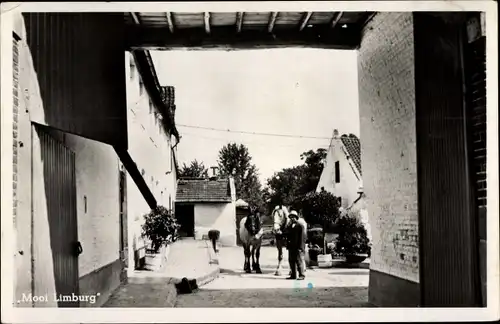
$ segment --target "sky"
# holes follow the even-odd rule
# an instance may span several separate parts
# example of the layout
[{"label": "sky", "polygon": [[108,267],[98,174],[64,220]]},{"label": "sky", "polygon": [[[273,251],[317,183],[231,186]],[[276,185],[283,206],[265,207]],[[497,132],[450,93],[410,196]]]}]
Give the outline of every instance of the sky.
[{"label": "sky", "polygon": [[[357,59],[356,51],[306,49],[272,49],[266,50],[231,51],[157,51],[151,52],[160,84],[175,86],[176,122],[181,138],[178,148],[178,158],[180,166],[195,159],[204,163],[206,167],[217,166],[218,151],[229,142],[241,143],[248,147],[253,163],[258,167],[261,184],[266,185],[266,179],[282,169],[302,164],[300,154],[311,149],[327,148],[334,129],[338,129],[340,134],[347,133],[359,134]],[[235,131],[299,136],[320,137],[316,139],[255,135],[203,129],[193,127],[211,128]]]}]

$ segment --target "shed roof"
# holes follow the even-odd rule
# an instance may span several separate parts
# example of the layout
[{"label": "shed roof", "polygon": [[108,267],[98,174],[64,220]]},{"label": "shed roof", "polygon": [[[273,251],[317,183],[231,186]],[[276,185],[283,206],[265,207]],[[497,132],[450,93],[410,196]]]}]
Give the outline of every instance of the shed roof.
[{"label": "shed roof", "polygon": [[215,202],[219,203],[224,202],[231,202],[231,191],[229,181],[229,179],[189,179],[180,179],[178,182],[176,198],[176,202]]}]

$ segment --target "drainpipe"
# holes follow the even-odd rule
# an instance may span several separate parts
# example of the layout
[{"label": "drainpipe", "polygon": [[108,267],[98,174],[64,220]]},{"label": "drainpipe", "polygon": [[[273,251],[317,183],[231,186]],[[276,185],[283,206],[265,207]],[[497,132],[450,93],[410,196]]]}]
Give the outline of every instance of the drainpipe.
[{"label": "drainpipe", "polygon": [[363,197],[364,193],[362,185],[361,185],[358,190],[358,192],[357,192],[359,196],[358,196],[352,204],[347,208],[346,207],[346,211],[350,210],[359,200]]}]

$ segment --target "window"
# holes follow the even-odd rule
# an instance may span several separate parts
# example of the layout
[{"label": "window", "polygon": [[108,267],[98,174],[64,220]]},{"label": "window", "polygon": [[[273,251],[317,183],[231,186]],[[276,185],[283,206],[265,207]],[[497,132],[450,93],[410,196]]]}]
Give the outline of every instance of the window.
[{"label": "window", "polygon": [[339,161],[336,161],[335,164],[335,183],[340,183],[340,165]]}]

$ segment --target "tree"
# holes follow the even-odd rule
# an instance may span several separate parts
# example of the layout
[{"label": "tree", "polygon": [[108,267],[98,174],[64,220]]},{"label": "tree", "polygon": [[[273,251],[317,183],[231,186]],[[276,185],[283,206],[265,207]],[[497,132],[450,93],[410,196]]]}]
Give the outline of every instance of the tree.
[{"label": "tree", "polygon": [[264,196],[269,205],[268,207],[271,209],[280,203],[289,206],[293,206],[300,197],[302,189],[302,184],[306,175],[306,166],[297,166],[292,168],[287,168],[274,174],[271,178],[267,180],[267,187],[264,191]]},{"label": "tree", "polygon": [[302,200],[308,193],[315,192],[318,183],[322,172],[327,152],[327,150],[320,148],[315,151],[310,150],[301,154],[300,156],[304,163],[298,166],[284,169],[274,174],[271,178],[267,180],[267,188],[264,189],[264,198],[268,204],[269,212],[276,205],[280,203],[290,206],[294,209],[299,210],[301,209]]},{"label": "tree", "polygon": [[262,195],[261,184],[258,178],[258,168],[252,163],[252,159],[247,147],[242,144],[230,143],[222,147],[223,148],[219,151],[218,162],[221,177],[222,176],[232,176],[234,179],[236,191],[236,195],[238,199],[242,199],[254,207],[262,209],[264,203]]},{"label": "tree", "polygon": [[302,182],[301,194],[306,194],[315,191],[320,179],[327,153],[327,149],[320,148],[315,152],[312,150],[310,150],[301,154],[301,159],[304,160],[305,169],[305,176]]},{"label": "tree", "polygon": [[189,166],[187,166],[184,162],[180,172],[180,177],[201,178],[207,178],[208,176],[208,169],[204,166],[203,162],[198,162],[195,158],[195,160],[191,162]]},{"label": "tree", "polygon": [[311,225],[316,224],[321,225],[326,233],[335,231],[335,224],[340,215],[340,200],[332,194],[325,191],[320,192],[312,192],[304,196],[300,201],[300,209],[306,222]]}]

